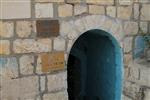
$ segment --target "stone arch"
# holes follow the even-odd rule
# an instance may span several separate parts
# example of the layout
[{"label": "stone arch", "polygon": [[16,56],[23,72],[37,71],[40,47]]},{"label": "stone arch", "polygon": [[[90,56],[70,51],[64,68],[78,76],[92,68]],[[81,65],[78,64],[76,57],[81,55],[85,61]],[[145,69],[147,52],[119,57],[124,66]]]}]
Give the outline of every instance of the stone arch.
[{"label": "stone arch", "polygon": [[115,38],[110,34],[109,33],[102,30],[96,29],[94,29],[86,32],[79,37],[74,44],[70,52],[70,54],[68,60],[68,64],[67,68],[68,74],[68,88],[69,100],[120,100],[121,98],[122,71],[123,67],[122,61],[122,51],[119,44]]}]

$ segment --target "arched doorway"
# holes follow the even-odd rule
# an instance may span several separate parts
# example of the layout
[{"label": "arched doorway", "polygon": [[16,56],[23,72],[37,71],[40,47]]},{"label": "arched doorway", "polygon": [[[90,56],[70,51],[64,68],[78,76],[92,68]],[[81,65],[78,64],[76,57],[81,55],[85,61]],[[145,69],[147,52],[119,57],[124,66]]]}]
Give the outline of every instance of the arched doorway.
[{"label": "arched doorway", "polygon": [[122,72],[123,65],[122,64],[122,51],[119,45],[119,44],[113,36],[108,33],[104,31],[95,29],[96,30],[91,30],[86,32],[79,37],[74,44],[71,50],[69,55],[67,68],[68,76],[68,80],[67,78],[68,84],[68,90],[69,100],[121,100],[121,96]]}]

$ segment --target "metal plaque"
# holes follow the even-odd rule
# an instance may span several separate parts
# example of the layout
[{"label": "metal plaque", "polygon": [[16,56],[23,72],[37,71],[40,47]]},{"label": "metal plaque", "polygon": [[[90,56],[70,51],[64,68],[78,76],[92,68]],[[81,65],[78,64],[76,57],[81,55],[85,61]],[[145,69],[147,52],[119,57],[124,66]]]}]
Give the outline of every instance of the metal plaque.
[{"label": "metal plaque", "polygon": [[45,38],[48,37],[55,37],[59,35],[59,21],[57,20],[38,20],[37,22],[36,20],[36,25],[37,29],[36,27],[37,31],[37,37]]},{"label": "metal plaque", "polygon": [[56,53],[45,54],[41,55],[42,65],[42,72],[47,72],[51,71],[56,70],[64,69],[65,61],[64,56],[64,52],[54,52]]}]

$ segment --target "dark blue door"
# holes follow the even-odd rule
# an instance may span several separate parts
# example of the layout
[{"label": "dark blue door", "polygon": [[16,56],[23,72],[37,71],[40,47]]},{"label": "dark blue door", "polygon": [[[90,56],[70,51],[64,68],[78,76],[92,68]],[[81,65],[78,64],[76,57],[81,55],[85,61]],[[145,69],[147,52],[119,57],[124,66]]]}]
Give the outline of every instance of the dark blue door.
[{"label": "dark blue door", "polygon": [[121,94],[122,74],[122,51],[117,41],[108,33],[104,31],[100,30],[90,30],[80,36],[74,44],[70,52],[70,54],[68,60],[68,64],[67,68],[68,72],[68,88],[69,100],[121,100]]}]

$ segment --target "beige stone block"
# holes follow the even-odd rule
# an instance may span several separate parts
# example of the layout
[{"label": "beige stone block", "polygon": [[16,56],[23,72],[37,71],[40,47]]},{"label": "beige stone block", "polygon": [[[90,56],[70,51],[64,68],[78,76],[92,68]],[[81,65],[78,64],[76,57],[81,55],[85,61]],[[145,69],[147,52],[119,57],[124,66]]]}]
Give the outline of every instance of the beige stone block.
[{"label": "beige stone block", "polygon": [[105,10],[104,6],[91,5],[89,5],[89,13],[92,14],[105,14]]},{"label": "beige stone block", "polygon": [[40,39],[36,40],[32,39],[22,39],[24,40],[20,39],[18,39],[14,41],[13,44],[13,51],[16,53],[33,53],[31,52],[35,53],[48,52],[50,52],[52,49],[52,41],[49,39]]},{"label": "beige stone block", "polygon": [[57,90],[66,89],[67,87],[67,77],[66,72],[62,72],[62,73],[55,74],[53,75],[49,75],[48,78],[48,84],[47,82],[48,87],[48,91],[51,91],[49,92]]},{"label": "beige stone block", "polygon": [[134,0],[119,0],[119,4],[122,5],[131,5],[132,4]]},{"label": "beige stone block", "polygon": [[2,88],[2,96],[3,100],[20,100],[18,99],[25,100],[33,100],[31,99],[35,98],[36,94],[37,96],[39,92],[38,89],[39,88],[38,81],[38,77],[36,76],[29,76],[31,77],[26,77],[18,79],[12,79],[2,78],[2,85],[1,90]]},{"label": "beige stone block", "polygon": [[84,2],[81,0],[68,0],[65,2],[70,3],[74,3],[72,4],[76,3],[74,4],[79,3]]},{"label": "beige stone block", "polygon": [[64,51],[65,50],[66,44],[65,39],[58,37],[59,38],[55,38],[54,41],[54,48],[53,49],[57,51]]},{"label": "beige stone block", "polygon": [[0,40],[0,54],[2,54],[6,55],[10,54],[10,42],[7,40]]},{"label": "beige stone block", "polygon": [[138,32],[139,28],[138,27],[138,23],[136,22],[131,21],[127,21],[125,22],[124,23],[124,33],[127,35],[136,35]]},{"label": "beige stone block", "polygon": [[42,100],[68,100],[67,93],[63,92],[56,92],[58,93],[45,94],[44,94],[43,98],[45,98]]},{"label": "beige stone block", "polygon": [[130,54],[125,54],[124,57],[124,62],[125,66],[127,66],[131,63],[129,62],[132,62],[132,55]]},{"label": "beige stone block", "polygon": [[84,13],[87,13],[87,5],[82,5],[76,4],[74,7],[74,14],[77,15]]},{"label": "beige stone block", "polygon": [[116,7],[114,6],[108,6],[106,9],[106,13],[107,15],[112,17],[116,17]]},{"label": "beige stone block", "polygon": [[122,100],[132,100],[132,99],[124,95]]},{"label": "beige stone block", "polygon": [[140,30],[142,34],[147,34],[148,30],[148,23],[146,22],[140,22]]},{"label": "beige stone block", "polygon": [[113,5],[114,4],[114,0],[86,0],[86,2],[91,4],[95,4],[108,5]]},{"label": "beige stone block", "polygon": [[34,56],[28,55],[23,55],[25,56],[20,57],[19,61],[20,65],[20,70],[21,74],[25,75],[32,74],[33,74],[34,66],[33,67],[34,61]]},{"label": "beige stone block", "polygon": [[1,71],[0,76],[6,77],[6,78],[10,79],[18,77],[18,66],[17,59],[14,57],[5,58],[1,57],[0,60],[1,63],[0,66]]},{"label": "beige stone block", "polygon": [[150,89],[148,89],[144,91],[144,100],[149,100],[150,98]]},{"label": "beige stone block", "polygon": [[16,1],[12,0],[1,0],[0,3],[0,8],[2,8],[0,11],[0,15],[1,13],[0,18],[1,19],[16,19],[20,18],[18,19],[23,18],[30,18],[31,16],[31,0],[14,0]]},{"label": "beige stone block", "polygon": [[53,5],[52,3],[37,3],[35,6],[35,10],[36,18],[52,18],[54,16]]},{"label": "beige stone block", "polygon": [[45,2],[56,3],[54,2],[59,3],[63,3],[65,1],[63,0],[35,0],[35,2]]},{"label": "beige stone block", "polygon": [[139,8],[140,10],[139,4],[136,4],[135,2],[134,7],[134,17],[136,20],[139,19],[139,13],[140,15]]},{"label": "beige stone block", "polygon": [[150,3],[150,1],[148,0],[138,0],[138,2],[143,3]]},{"label": "beige stone block", "polygon": [[150,21],[150,4],[143,4],[141,10],[141,17],[140,15],[141,20],[146,20]]},{"label": "beige stone block", "polygon": [[132,7],[128,6],[130,7],[118,7],[117,10],[117,17],[124,20],[129,20],[131,18],[132,12]]},{"label": "beige stone block", "polygon": [[124,45],[124,52],[127,53],[131,52],[132,48],[132,44],[133,38],[131,37],[126,37],[124,40],[123,47]]},{"label": "beige stone block", "polygon": [[59,17],[66,17],[74,15],[73,14],[73,6],[69,4],[62,4],[64,5],[59,5],[58,8],[58,13]]},{"label": "beige stone block", "polygon": [[43,93],[46,89],[46,84],[45,86],[46,82],[46,77],[44,76],[40,76],[40,89]]},{"label": "beige stone block", "polygon": [[17,21],[16,26],[16,32],[19,38],[20,37],[29,37],[31,34],[33,27],[33,23],[30,21]]},{"label": "beige stone block", "polygon": [[0,37],[9,38],[13,36],[14,34],[14,26],[13,22],[4,22],[0,21]]}]

